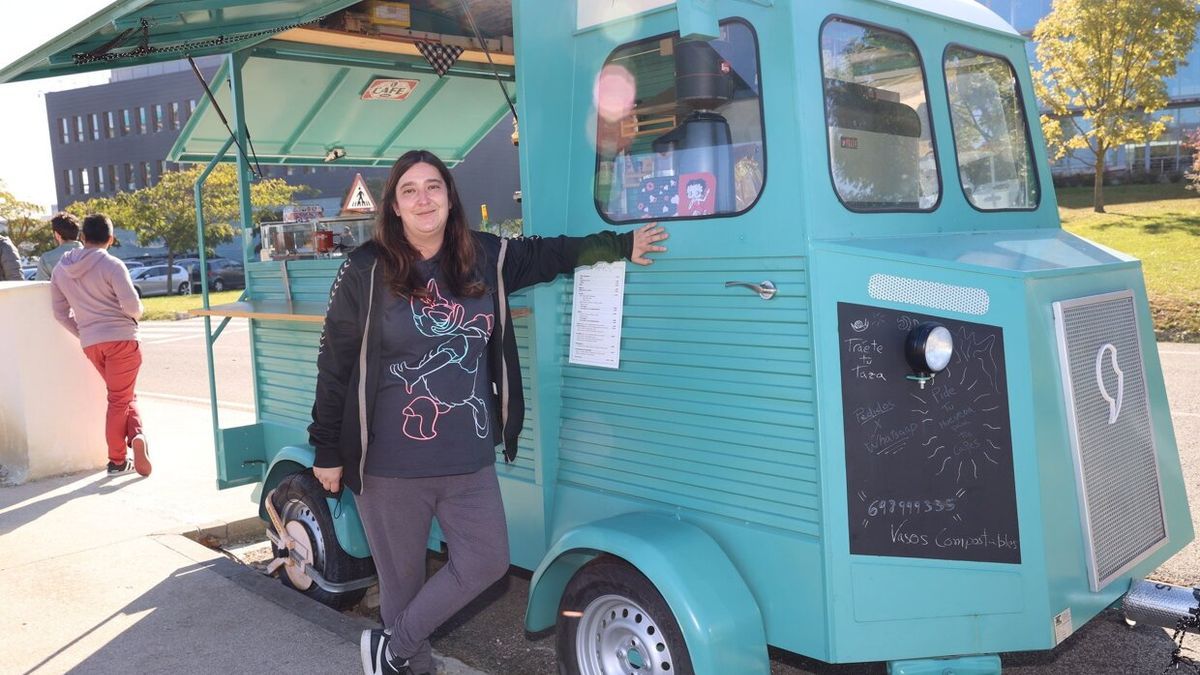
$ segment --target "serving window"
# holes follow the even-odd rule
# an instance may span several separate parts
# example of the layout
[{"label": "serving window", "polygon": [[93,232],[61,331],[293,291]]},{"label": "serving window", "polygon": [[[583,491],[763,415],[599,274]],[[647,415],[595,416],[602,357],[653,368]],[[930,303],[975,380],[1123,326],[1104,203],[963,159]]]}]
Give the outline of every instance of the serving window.
[{"label": "serving window", "polygon": [[929,114],[924,72],[917,47],[908,37],[894,31],[833,18],[822,27],[821,42],[824,96],[831,175],[838,196],[849,209],[860,211],[932,210],[940,200],[941,184]]},{"label": "serving window", "polygon": [[952,45],[945,51],[944,66],[960,180],[965,196],[974,207],[981,210],[1035,209],[1040,199],[1027,123],[1014,69],[1007,59]]},{"label": "serving window", "polygon": [[677,33],[623,45],[609,54],[595,86],[597,165],[594,194],[597,210],[610,223],[730,215],[746,211],[756,202],[764,183],[766,170],[757,41],[752,28],[742,20],[722,21],[718,40],[682,40]]}]

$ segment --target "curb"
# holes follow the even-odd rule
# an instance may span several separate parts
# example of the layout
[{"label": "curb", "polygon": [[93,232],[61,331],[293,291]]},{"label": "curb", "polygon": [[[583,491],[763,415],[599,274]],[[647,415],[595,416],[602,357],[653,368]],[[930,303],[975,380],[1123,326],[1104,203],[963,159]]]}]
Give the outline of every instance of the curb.
[{"label": "curb", "polygon": [[250,517],[232,521],[214,521],[194,527],[183,528],[173,533],[182,535],[201,544],[204,540],[214,538],[223,542],[238,540],[260,535],[265,539],[265,523],[257,517]]},{"label": "curb", "polygon": [[[245,589],[276,604],[293,614],[357,646],[363,630],[377,628],[378,624],[365,618],[339,612],[285,587],[274,579],[223,555],[211,561],[208,569]],[[217,552],[203,542],[209,537],[224,541],[238,539],[265,532],[265,523],[256,517],[229,522],[219,521],[174,533],[185,540],[173,539],[171,534],[152,536],[160,543],[192,559],[208,557]],[[437,668],[437,675],[490,675],[458,660],[434,651],[433,655]]]}]

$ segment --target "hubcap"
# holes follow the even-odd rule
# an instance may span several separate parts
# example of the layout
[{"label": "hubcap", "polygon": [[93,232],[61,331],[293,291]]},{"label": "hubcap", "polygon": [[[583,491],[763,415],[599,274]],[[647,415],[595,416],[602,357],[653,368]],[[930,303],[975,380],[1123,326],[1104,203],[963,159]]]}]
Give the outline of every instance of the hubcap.
[{"label": "hubcap", "polygon": [[[286,505],[281,516],[286,532],[295,542],[295,552],[308,564],[317,567],[324,558],[323,544],[319,535],[320,528],[312,511],[300,501],[292,500]],[[307,575],[302,567],[296,564],[284,565],[285,572],[292,586],[301,591],[308,590],[314,583],[313,579]]]},{"label": "hubcap", "polygon": [[605,595],[595,599],[584,609],[576,634],[576,655],[581,675],[646,675],[650,673],[669,674],[674,666],[672,655],[658,624],[645,610],[628,598],[616,595]]}]

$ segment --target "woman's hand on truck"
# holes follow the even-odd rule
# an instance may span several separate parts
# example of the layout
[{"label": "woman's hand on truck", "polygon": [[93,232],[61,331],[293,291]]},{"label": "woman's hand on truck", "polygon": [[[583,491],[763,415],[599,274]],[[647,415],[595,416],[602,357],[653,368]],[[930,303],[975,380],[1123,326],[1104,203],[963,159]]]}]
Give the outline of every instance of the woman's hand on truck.
[{"label": "woman's hand on truck", "polygon": [[647,252],[661,253],[667,250],[665,246],[655,245],[657,242],[665,240],[669,236],[663,227],[653,222],[638,228],[634,231],[633,249],[630,258],[631,262],[641,265],[649,265],[653,263],[653,259],[646,257]]},{"label": "woman's hand on truck", "polygon": [[331,493],[336,493],[340,490],[343,471],[343,467],[317,467],[313,466],[313,474],[324,489]]}]

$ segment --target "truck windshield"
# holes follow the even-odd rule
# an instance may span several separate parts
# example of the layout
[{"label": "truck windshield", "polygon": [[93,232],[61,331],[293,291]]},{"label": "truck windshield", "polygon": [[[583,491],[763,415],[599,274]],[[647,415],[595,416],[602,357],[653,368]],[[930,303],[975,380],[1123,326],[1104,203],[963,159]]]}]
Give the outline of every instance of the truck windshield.
[{"label": "truck windshield", "polygon": [[1035,209],[1039,201],[1039,190],[1033,163],[1028,130],[1014,70],[1006,59],[951,45],[945,53],[944,66],[960,179],[966,197],[975,208],[985,210]]},{"label": "truck windshield", "polygon": [[832,178],[838,196],[849,209],[860,211],[932,210],[940,200],[940,180],[928,110],[924,73],[917,48],[909,38],[897,32],[836,19],[826,22],[821,34],[825,107]]}]

